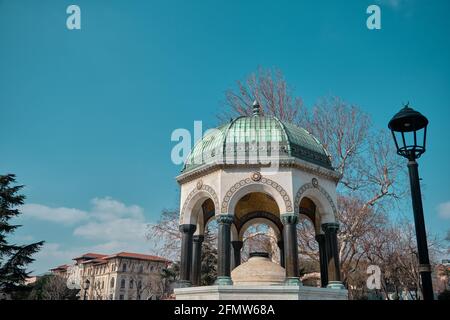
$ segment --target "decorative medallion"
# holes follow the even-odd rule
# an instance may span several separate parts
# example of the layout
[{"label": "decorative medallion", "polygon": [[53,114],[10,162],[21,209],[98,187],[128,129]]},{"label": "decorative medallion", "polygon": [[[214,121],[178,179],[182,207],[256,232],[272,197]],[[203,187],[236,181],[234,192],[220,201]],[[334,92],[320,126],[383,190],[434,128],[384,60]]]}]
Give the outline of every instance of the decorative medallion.
[{"label": "decorative medallion", "polygon": [[312,178],[312,184],[316,189],[318,187],[319,183],[317,179],[316,178]]},{"label": "decorative medallion", "polygon": [[199,191],[201,189],[203,185],[203,181],[201,180],[202,179],[198,180],[196,187]]},{"label": "decorative medallion", "polygon": [[259,172],[253,172],[251,176],[251,179],[256,182],[261,180],[261,173]]}]

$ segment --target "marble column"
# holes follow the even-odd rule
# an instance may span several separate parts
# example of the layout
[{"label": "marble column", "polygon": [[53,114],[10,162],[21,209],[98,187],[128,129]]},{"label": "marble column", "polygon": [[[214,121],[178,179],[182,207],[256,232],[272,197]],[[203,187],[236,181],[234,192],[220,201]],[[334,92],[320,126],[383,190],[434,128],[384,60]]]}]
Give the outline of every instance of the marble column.
[{"label": "marble column", "polygon": [[231,270],[232,270],[241,264],[241,250],[243,246],[243,241],[233,241],[231,242],[233,253],[233,257],[231,265]]},{"label": "marble column", "polygon": [[337,232],[339,228],[338,223],[322,223],[322,229],[325,233],[325,238],[327,255],[328,278],[327,288],[346,289],[343,285],[341,280],[340,267],[338,245],[337,236]]},{"label": "marble column", "polygon": [[280,266],[284,268],[285,267],[285,263],[284,248],[284,244],[283,240],[279,240],[277,243],[279,249],[280,255]]},{"label": "marble column", "polygon": [[317,234],[315,238],[318,243],[319,251],[320,270],[321,282],[321,287],[326,287],[328,283],[328,265],[326,248],[326,244],[325,235],[323,234]]},{"label": "marble column", "polygon": [[192,250],[193,240],[192,242],[193,234],[196,229],[196,225],[190,224],[183,224],[179,226],[179,229],[182,234],[181,252],[180,269],[180,286],[190,286],[191,284],[190,277],[190,273],[192,261]]},{"label": "marble column", "polygon": [[194,235],[193,238],[193,246],[191,274],[191,281],[193,286],[200,286],[201,282],[201,268],[202,244],[204,240],[204,236],[202,235]]},{"label": "marble column", "polygon": [[286,274],[286,285],[300,285],[301,283],[299,277],[298,253],[297,234],[296,226],[298,221],[298,216],[294,214],[281,214],[281,220],[284,226],[283,229],[284,253],[285,266]]},{"label": "marble column", "polygon": [[220,214],[217,219],[218,225],[218,263],[217,274],[218,274],[216,282],[217,285],[231,285],[232,281],[230,276],[231,236],[231,225],[233,221],[233,216],[225,214]]}]

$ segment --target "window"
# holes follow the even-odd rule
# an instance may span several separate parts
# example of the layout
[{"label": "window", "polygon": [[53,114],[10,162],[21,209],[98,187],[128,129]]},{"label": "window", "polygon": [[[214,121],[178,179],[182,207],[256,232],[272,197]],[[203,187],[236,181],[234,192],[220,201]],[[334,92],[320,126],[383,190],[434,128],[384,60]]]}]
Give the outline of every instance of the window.
[{"label": "window", "polygon": [[133,289],[133,286],[134,282],[132,278],[129,282],[129,288],[132,289]]},{"label": "window", "polygon": [[143,271],[143,267],[144,266],[140,265],[139,270],[140,273],[144,272]]},{"label": "window", "polygon": [[102,282],[101,289],[104,289],[104,279]]},{"label": "window", "polygon": [[154,269],[154,266],[151,266],[150,269],[151,273]]},{"label": "window", "polygon": [[122,300],[124,300],[124,295],[120,295],[119,299]]},{"label": "window", "polygon": [[114,295],[110,294],[109,299],[112,300],[113,300],[113,296]]},{"label": "window", "polygon": [[122,271],[125,272],[126,272],[127,268],[127,266],[125,262],[122,266]]},{"label": "window", "polygon": [[110,283],[110,287],[113,288],[114,288],[114,279],[115,281],[114,277],[112,277]]},{"label": "window", "polygon": [[120,286],[123,290],[125,287],[125,283],[126,283],[125,279],[122,279],[121,282],[121,286]]},{"label": "window", "polygon": [[142,282],[143,281],[139,280],[137,286],[138,289],[141,289],[142,287]]}]

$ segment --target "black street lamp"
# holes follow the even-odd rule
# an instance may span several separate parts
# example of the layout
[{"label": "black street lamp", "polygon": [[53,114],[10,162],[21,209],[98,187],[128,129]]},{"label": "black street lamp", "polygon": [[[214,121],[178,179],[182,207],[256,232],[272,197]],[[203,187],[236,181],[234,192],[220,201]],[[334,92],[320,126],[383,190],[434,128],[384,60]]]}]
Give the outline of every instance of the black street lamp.
[{"label": "black street lamp", "polygon": [[90,282],[87,278],[86,281],[85,281],[83,289],[84,289],[84,296],[83,300],[86,300],[87,296],[87,293],[89,289],[90,285]]},{"label": "black street lamp", "polygon": [[397,113],[390,121],[388,126],[392,133],[398,154],[408,159],[408,166],[410,181],[413,210],[419,258],[419,271],[421,279],[423,300],[434,300],[432,285],[431,273],[426,234],[418,170],[418,165],[416,161],[426,150],[426,134],[428,122],[427,118],[407,105]]}]

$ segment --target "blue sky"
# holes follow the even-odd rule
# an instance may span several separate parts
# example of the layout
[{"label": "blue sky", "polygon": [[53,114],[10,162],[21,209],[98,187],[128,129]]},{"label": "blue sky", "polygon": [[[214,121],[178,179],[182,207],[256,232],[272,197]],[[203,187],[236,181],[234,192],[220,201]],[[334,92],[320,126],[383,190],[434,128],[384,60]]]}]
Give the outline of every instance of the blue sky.
[{"label": "blue sky", "polygon": [[[407,101],[430,119],[428,149],[419,163],[424,185],[424,206],[428,230],[442,235],[450,226],[450,177],[449,160],[450,79],[449,2],[445,0],[423,1],[416,0],[292,1],[44,1],[0,0],[0,172],[17,174],[19,182],[25,184],[28,208],[18,222],[25,225],[17,231],[14,240],[21,242],[46,240],[47,244],[32,267],[38,274],[85,251],[149,251],[149,244],[144,239],[142,226],[157,219],[162,209],[178,207],[179,191],[174,178],[181,169],[170,161],[172,131],[177,128],[193,129],[193,120],[202,120],[206,127],[216,125],[225,90],[260,66],[280,68],[308,107],[325,95],[336,95],[359,106],[372,116],[375,127],[384,129],[392,115]],[[382,30],[371,31],[366,28],[366,9],[371,3],[381,6]],[[66,9],[72,3],[81,7],[82,30],[66,29]]]}]

